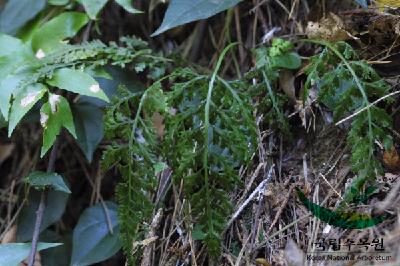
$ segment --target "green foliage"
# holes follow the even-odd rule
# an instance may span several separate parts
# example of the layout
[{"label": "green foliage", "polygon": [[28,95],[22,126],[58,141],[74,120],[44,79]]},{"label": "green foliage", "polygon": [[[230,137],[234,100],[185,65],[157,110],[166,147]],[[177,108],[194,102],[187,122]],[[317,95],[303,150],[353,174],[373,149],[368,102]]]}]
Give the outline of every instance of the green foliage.
[{"label": "green foliage", "polygon": [[[31,245],[30,243],[13,243],[11,244],[4,244],[0,245],[0,265],[18,266],[23,260],[29,256]],[[46,243],[40,242],[39,241],[37,250],[39,251],[42,250],[58,246],[63,244],[57,243]]]},{"label": "green foliage", "polygon": [[[390,87],[386,82],[382,80],[372,67],[365,62],[358,60],[355,52],[350,45],[340,42],[335,44],[323,43],[317,42],[326,46],[321,53],[311,58],[311,62],[306,69],[307,79],[305,88],[307,93],[312,86],[317,88],[320,101],[329,107],[333,112],[336,121],[354,113],[362,108],[367,109],[353,118],[350,131],[348,135],[348,142],[351,147],[352,152],[351,161],[352,169],[358,173],[358,178],[352,183],[352,188],[345,193],[345,202],[352,202],[356,198],[367,182],[373,182],[377,174],[382,172],[382,168],[378,159],[375,154],[375,140],[384,144],[385,148],[390,148],[392,145],[392,138],[387,132],[387,128],[391,127],[392,121],[388,113],[382,108],[376,105],[370,106],[370,102],[386,95],[389,93]],[[392,100],[388,97],[387,101]]]},{"label": "green foliage", "polygon": [[[89,16],[92,19],[96,19],[98,14],[102,10],[109,0],[76,0],[84,6],[86,12]],[[132,7],[131,2],[133,1],[129,0],[115,0],[120,6],[124,8],[127,12],[132,13],[142,13],[142,12]]]},{"label": "green foliage", "polygon": [[185,0],[172,0],[169,5],[163,20],[162,25],[151,35],[154,36],[160,34],[172,28],[194,21],[207,18],[234,6],[242,0],[223,0],[219,1],[207,0],[193,0],[189,1]]},{"label": "green foliage", "polygon": [[[106,137],[115,141],[104,154],[103,163],[105,168],[116,165],[123,178],[117,189],[122,234],[125,252],[129,256],[132,252],[132,243],[143,238],[146,229],[143,225],[152,213],[151,192],[156,188],[155,175],[163,161],[172,169],[174,181],[179,185],[183,180],[185,196],[190,202],[194,235],[206,245],[210,255],[217,258],[221,251],[220,237],[232,209],[229,200],[229,193],[239,181],[238,170],[241,165],[247,164],[256,147],[256,129],[249,95],[246,90],[246,83],[239,81],[226,81],[220,78],[216,74],[222,62],[222,55],[217,68],[212,77],[200,75],[189,69],[178,69],[171,74],[156,82],[141,95],[131,93],[126,90],[122,90],[119,97],[113,100],[107,111],[106,120]],[[165,135],[162,143],[157,138],[151,117],[154,112],[162,113],[165,120]],[[168,92],[163,92],[161,82],[167,80],[173,85]],[[130,262],[134,265],[135,258],[131,257]]]},{"label": "green foliage", "polygon": [[67,193],[71,193],[70,189],[68,187],[61,176],[55,173],[48,173],[44,172],[36,171],[31,173],[25,178],[25,182],[34,187],[37,189],[42,189],[42,190],[50,187],[54,190],[63,192]]},{"label": "green foliage", "polygon": [[119,240],[119,226],[117,216],[117,205],[112,202],[105,202],[103,206],[99,203],[84,210],[75,228],[73,233],[71,266],[80,266],[91,265],[105,260],[114,255],[121,247],[121,243]]}]

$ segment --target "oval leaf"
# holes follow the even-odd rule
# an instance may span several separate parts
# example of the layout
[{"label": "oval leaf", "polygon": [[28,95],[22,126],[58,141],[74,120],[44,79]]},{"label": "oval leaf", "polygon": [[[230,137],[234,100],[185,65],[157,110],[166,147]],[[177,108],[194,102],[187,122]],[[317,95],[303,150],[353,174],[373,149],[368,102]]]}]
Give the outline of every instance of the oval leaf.
[{"label": "oval leaf", "polygon": [[43,84],[37,83],[35,84],[31,84],[27,86],[18,94],[14,100],[11,108],[9,120],[8,134],[9,138],[16,126],[20,121],[26,114],[43,96],[46,91],[46,87]]},{"label": "oval leaf", "polygon": [[12,34],[16,33],[18,29],[22,27],[25,23],[32,19],[42,10],[43,10],[46,4],[46,0],[8,0],[5,5],[4,8],[0,14],[0,31],[5,33]]},{"label": "oval leaf", "polygon": [[61,14],[47,22],[36,31],[32,38],[32,49],[41,57],[45,56],[49,52],[63,45],[61,42],[66,39],[75,36],[82,27],[87,24],[89,20],[86,14],[78,12],[67,12]]},{"label": "oval leaf", "polygon": [[93,154],[99,144],[103,138],[103,111],[98,107],[85,102],[81,104],[77,104],[72,107],[75,125],[77,136],[77,141],[80,147],[84,153],[88,161],[91,162],[92,160]]},{"label": "oval leaf", "polygon": [[[22,261],[29,256],[30,251],[31,247],[31,243],[12,243],[8,244],[4,244],[0,245],[0,266],[16,266]],[[62,245],[62,243],[47,243],[39,242],[38,245],[37,249],[38,251]]]},{"label": "oval leaf", "polygon": [[242,0],[190,0],[192,1],[184,0],[171,0],[162,23],[158,30],[151,35],[154,36],[164,32],[174,27],[188,23],[194,21],[207,18],[238,4]]},{"label": "oval leaf", "polygon": [[117,216],[117,205],[112,202],[106,202],[108,212],[113,230],[113,234],[110,233],[107,223],[105,212],[101,204],[97,204],[85,210],[81,216],[73,232],[73,247],[71,265],[76,266],[91,265],[98,262],[103,261],[114,255],[121,247],[121,244],[119,238],[119,228]]},{"label": "oval leaf", "polygon": [[49,94],[49,102],[45,103],[42,107],[40,111],[40,121],[44,129],[43,136],[43,143],[41,153],[42,158],[47,152],[53,144],[61,130],[62,127],[64,127],[76,138],[75,128],[74,126],[72,114],[68,101],[63,97],[59,95],[53,94]]},{"label": "oval leaf", "polygon": [[[37,190],[30,190],[27,204],[23,207],[22,211],[18,218],[18,222],[17,241],[20,242],[31,241],[34,229],[34,222],[36,218],[36,211],[39,205],[41,197],[41,192]],[[60,220],[65,211],[66,206],[69,198],[69,194],[63,192],[51,190],[48,193],[46,207],[44,211],[43,217],[40,229],[40,232],[42,232],[50,226]],[[48,242],[52,242],[53,241],[45,240]]]},{"label": "oval leaf", "polygon": [[59,88],[65,90],[70,91],[82,95],[98,98],[107,102],[109,102],[109,99],[100,87],[97,81],[87,74],[82,71],[65,68],[56,71],[53,75],[52,79],[48,81],[48,84]]},{"label": "oval leaf", "polygon": [[83,6],[86,12],[89,16],[90,18],[94,20],[97,16],[100,11],[105,5],[108,1],[109,0],[78,0]]},{"label": "oval leaf", "polygon": [[71,193],[70,189],[68,187],[61,176],[55,173],[51,173],[36,171],[31,173],[25,178],[25,182],[26,182],[30,185],[38,189],[44,189],[48,187],[53,188],[51,189],[55,190],[67,193]]}]

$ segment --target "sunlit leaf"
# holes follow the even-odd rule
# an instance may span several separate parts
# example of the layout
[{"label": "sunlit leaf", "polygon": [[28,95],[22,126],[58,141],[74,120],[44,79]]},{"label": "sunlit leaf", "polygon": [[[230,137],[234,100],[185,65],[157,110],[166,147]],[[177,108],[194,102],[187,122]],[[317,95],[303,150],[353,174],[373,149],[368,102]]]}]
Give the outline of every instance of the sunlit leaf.
[{"label": "sunlit leaf", "polygon": [[65,68],[56,71],[53,76],[51,80],[47,83],[58,88],[76,93],[87,96],[98,98],[107,102],[109,101],[106,95],[100,87],[97,81],[83,71],[76,70]]},{"label": "sunlit leaf", "polygon": [[9,120],[8,135],[10,136],[17,125],[20,121],[26,114],[43,96],[46,91],[46,87],[43,84],[37,83],[31,84],[25,87],[15,98],[12,105],[10,113]]},{"label": "sunlit leaf", "polygon": [[68,101],[63,97],[59,95],[53,94],[49,94],[49,102],[45,103],[42,107],[40,111],[40,122],[44,129],[43,136],[43,142],[42,146],[41,157],[43,157],[51,147],[59,134],[63,126],[76,138],[75,128],[71,111]]},{"label": "sunlit leaf", "polygon": [[49,52],[63,45],[62,43],[65,39],[70,38],[76,35],[81,28],[88,23],[89,19],[86,14],[78,12],[65,12],[52,19],[40,27],[34,34],[32,38],[32,47],[35,53],[39,53],[44,56]]}]

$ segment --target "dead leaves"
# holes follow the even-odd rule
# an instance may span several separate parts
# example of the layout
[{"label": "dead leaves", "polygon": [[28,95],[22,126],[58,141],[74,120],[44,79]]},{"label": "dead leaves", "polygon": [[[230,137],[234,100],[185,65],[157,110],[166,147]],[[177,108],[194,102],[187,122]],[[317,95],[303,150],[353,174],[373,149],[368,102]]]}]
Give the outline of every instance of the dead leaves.
[{"label": "dead leaves", "polygon": [[306,30],[306,35],[311,39],[320,39],[333,42],[338,41],[343,41],[351,39],[356,39],[352,34],[345,29],[345,25],[340,17],[332,13],[330,13],[327,17],[322,19],[318,22],[308,22]]},{"label": "dead leaves", "polygon": [[400,157],[395,147],[393,147],[389,150],[385,150],[383,156],[383,164],[391,170],[399,170],[400,168]]}]

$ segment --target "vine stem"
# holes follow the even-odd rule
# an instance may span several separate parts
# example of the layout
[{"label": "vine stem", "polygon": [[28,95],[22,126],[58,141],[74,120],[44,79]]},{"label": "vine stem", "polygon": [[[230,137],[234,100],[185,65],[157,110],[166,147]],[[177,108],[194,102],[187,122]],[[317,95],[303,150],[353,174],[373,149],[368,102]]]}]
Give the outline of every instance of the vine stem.
[{"label": "vine stem", "polygon": [[[42,224],[43,217],[46,206],[47,196],[48,192],[47,189],[44,189],[41,194],[41,198],[40,201],[39,206],[36,212],[36,217],[34,230],[33,235],[31,248],[29,257],[28,262],[28,266],[32,266],[34,265],[37,248],[39,237],[41,224]],[[48,173],[54,171],[56,158],[57,154],[58,146],[59,141],[56,140],[51,151],[51,152],[48,164],[47,171]]]}]

